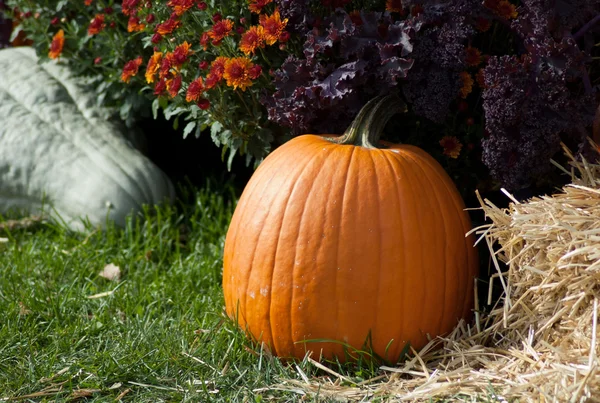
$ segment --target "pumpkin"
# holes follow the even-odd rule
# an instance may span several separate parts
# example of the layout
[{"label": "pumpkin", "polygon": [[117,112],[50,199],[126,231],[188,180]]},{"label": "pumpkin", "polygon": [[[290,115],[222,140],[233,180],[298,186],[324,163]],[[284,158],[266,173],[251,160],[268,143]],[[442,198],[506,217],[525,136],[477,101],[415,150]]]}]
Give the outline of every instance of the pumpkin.
[{"label": "pumpkin", "polygon": [[169,178],[134,146],[134,131],[115,121],[109,120],[109,111],[97,106],[94,93],[73,77],[68,69],[54,62],[40,64],[32,47],[0,49],[0,150],[0,214],[13,209],[29,213],[37,213],[43,209],[76,230],[84,228],[81,219],[87,219],[92,225],[103,226],[109,218],[124,226],[127,215],[135,211],[141,211],[143,204],[155,204],[174,197],[174,188]]},{"label": "pumpkin", "polygon": [[342,361],[355,357],[353,351],[367,349],[381,358],[396,362],[407,343],[419,350],[432,337],[449,333],[461,318],[469,318],[472,310],[474,280],[478,271],[478,258],[473,238],[464,236],[471,228],[470,220],[456,187],[440,165],[429,154],[414,146],[378,141],[383,128],[392,115],[407,108],[397,96],[375,98],[363,108],[343,136],[323,135],[304,135],[293,138],[270,154],[259,166],[243,191],[230,223],[224,248],[223,285],[226,311],[251,337],[267,346],[273,354],[286,358],[302,358],[310,350],[314,357],[337,358]]}]

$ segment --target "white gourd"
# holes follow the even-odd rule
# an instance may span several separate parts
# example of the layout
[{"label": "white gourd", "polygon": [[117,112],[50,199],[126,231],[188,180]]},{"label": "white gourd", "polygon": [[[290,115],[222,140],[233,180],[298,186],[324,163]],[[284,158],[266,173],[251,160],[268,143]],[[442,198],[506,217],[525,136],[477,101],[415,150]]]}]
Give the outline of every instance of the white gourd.
[{"label": "white gourd", "polygon": [[96,105],[93,91],[87,90],[72,77],[67,69],[54,61],[40,64],[32,47],[0,49],[0,214],[15,209],[33,214],[39,212],[43,203],[51,205],[53,211],[73,229],[83,228],[81,218],[86,219],[95,226],[104,224],[109,217],[119,225],[124,225],[126,216],[133,211],[139,211],[142,205],[159,203],[174,197],[173,185],[165,174],[130,143],[124,125],[109,121],[107,111]]}]

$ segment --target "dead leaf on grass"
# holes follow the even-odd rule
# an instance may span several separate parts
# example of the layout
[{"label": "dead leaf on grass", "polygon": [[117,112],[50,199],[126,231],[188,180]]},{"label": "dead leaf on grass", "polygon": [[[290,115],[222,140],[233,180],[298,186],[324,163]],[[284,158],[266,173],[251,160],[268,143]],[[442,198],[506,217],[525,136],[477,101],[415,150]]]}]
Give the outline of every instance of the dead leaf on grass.
[{"label": "dead leaf on grass", "polygon": [[102,391],[99,389],[78,389],[73,391],[71,395],[68,397],[71,399],[78,399],[86,397],[90,397],[94,394]]},{"label": "dead leaf on grass", "polygon": [[112,263],[108,263],[99,274],[99,276],[104,278],[110,281],[119,281],[121,276],[121,272],[120,268]]},{"label": "dead leaf on grass", "polygon": [[27,307],[23,302],[19,302],[19,315],[23,316],[31,314],[32,312],[31,310],[27,308]]}]

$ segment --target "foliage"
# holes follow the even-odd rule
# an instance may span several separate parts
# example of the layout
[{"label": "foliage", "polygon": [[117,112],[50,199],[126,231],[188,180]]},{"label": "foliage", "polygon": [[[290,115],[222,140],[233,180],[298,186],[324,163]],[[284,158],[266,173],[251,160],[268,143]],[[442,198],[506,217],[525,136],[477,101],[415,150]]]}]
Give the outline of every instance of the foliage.
[{"label": "foliage", "polygon": [[[96,83],[100,102],[119,107],[121,116],[130,121],[145,113],[162,111],[184,135],[199,134],[210,126],[212,139],[232,158],[238,152],[259,160],[291,135],[342,131],[360,106],[374,96],[398,91],[409,102],[410,114],[389,125],[386,138],[422,146],[444,164],[463,191],[500,185],[516,190],[546,178],[560,140],[582,145],[580,151],[586,152],[584,137],[591,124],[600,73],[592,64],[599,52],[600,0],[572,0],[557,2],[549,0],[459,0],[450,2],[399,0],[236,0],[227,2],[188,0],[150,1],[91,0],[72,2],[61,0],[8,0],[10,7],[18,7],[26,17],[19,24],[33,41],[39,53],[59,58]],[[178,52],[180,61],[163,66],[164,60]],[[224,58],[229,61],[229,79],[224,76]],[[496,182],[488,181],[488,168]],[[64,43],[56,34],[64,31]],[[238,78],[231,77],[234,67]]]}]

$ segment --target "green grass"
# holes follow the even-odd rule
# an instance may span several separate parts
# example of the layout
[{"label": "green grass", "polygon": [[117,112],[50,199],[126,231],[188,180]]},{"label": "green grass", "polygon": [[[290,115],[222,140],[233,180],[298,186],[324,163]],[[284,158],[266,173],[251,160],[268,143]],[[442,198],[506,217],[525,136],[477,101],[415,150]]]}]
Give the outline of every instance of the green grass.
[{"label": "green grass", "polygon": [[[10,240],[4,246],[0,245],[0,399],[17,398],[22,401],[70,401],[81,395],[89,401],[121,401],[142,402],[175,401],[308,401],[300,395],[281,391],[254,391],[290,378],[300,379],[295,368],[263,354],[224,316],[221,283],[223,243],[235,201],[231,187],[213,185],[183,196],[187,203],[145,211],[142,219],[132,218],[124,230],[110,227],[103,232],[92,228],[83,233],[75,233],[55,224],[43,224],[35,227],[10,231],[0,229],[0,236]],[[357,365],[334,368],[358,381],[377,374],[376,366]],[[109,281],[98,274],[108,262],[121,268],[121,281]],[[319,375],[315,367],[304,362],[298,364],[308,376]]]}]

